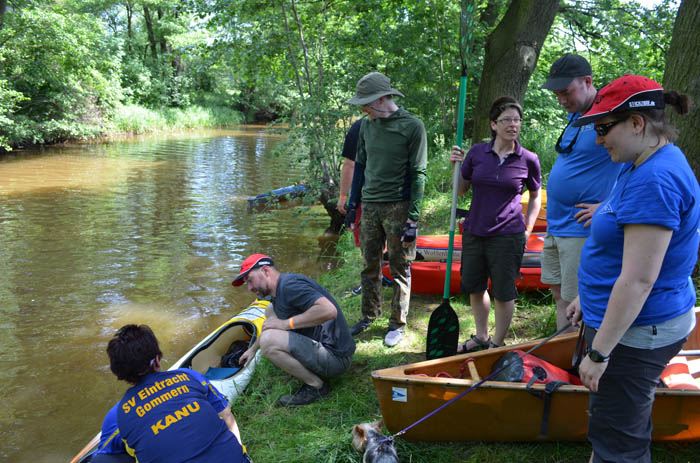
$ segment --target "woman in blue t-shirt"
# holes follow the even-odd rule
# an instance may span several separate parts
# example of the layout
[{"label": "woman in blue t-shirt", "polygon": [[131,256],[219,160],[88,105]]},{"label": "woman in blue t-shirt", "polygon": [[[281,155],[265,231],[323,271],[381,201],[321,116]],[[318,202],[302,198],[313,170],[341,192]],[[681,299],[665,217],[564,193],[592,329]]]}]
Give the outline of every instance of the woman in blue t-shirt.
[{"label": "woman in blue t-shirt", "polygon": [[215,462],[242,463],[250,461],[240,442],[240,432],[227,400],[206,378],[196,371],[187,368],[161,371],[162,353],[155,335],[147,325],[128,324],[120,328],[108,344],[107,350],[110,360],[110,368],[117,378],[132,384],[118,404],[116,410],[116,418],[119,436],[123,441],[125,450],[141,463],[192,463]]},{"label": "woman in blue t-shirt", "polygon": [[[492,139],[488,142],[473,145],[464,160],[459,178],[458,194],[465,194],[471,186],[472,196],[470,212],[465,222],[462,240],[461,290],[469,296],[477,332],[458,346],[458,353],[470,352],[492,347],[502,346],[512,318],[517,291],[515,285],[527,240],[533,228],[540,209],[541,174],[539,160],[536,154],[525,149],[518,142],[523,113],[520,105],[513,97],[500,97],[493,102],[489,114]],[[488,318],[491,302],[487,291],[489,278],[492,286],[491,293],[494,298],[495,328],[493,337],[489,337]],[[525,186],[530,193],[526,216],[522,215],[521,196]],[[462,161],[463,151],[458,146],[454,146],[450,155],[451,163]]]},{"label": "woman in blue t-shirt", "polygon": [[664,107],[670,104],[680,115],[688,112],[690,97],[673,92],[665,92],[659,84],[645,77],[625,75],[601,89],[592,107],[575,125],[595,123],[597,143],[605,146],[614,162],[625,163],[609,196],[597,209],[592,219],[591,234],[583,248],[579,270],[579,296],[567,309],[577,323],[583,317],[588,353],[579,366],[581,380],[590,390],[588,439],[593,445],[592,462],[650,462],[651,414],[655,389],[662,371],[670,359],[678,353],[695,323],[694,307],[696,296],[690,277],[697,259],[700,221],[700,190],[697,180],[684,155],[673,143],[678,134],[665,118]]}]

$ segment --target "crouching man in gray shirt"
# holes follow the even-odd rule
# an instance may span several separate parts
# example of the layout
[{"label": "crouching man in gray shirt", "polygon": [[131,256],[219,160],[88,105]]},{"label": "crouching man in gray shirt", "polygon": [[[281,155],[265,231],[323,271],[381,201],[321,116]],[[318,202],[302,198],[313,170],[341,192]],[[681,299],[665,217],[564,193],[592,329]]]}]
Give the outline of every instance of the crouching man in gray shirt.
[{"label": "crouching man in gray shirt", "polygon": [[328,378],[338,376],[349,368],[355,349],[355,344],[340,307],[327,290],[310,278],[295,273],[280,273],[269,256],[254,253],[243,262],[240,272],[232,284],[237,287],[244,284],[259,298],[271,297],[272,303],[267,309],[261,335],[241,357],[241,363],[248,364],[254,357],[258,349],[274,364],[302,381],[303,385],[293,394],[283,396],[280,400],[282,405],[307,405],[329,394]]}]

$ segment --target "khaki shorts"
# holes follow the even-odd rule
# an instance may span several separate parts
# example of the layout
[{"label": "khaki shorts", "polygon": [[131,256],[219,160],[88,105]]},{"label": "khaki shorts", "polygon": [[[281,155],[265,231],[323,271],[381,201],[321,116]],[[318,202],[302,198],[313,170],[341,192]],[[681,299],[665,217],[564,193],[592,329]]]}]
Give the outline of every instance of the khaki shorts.
[{"label": "khaki shorts", "polygon": [[581,253],[582,248],[586,241],[586,237],[559,237],[548,234],[545,237],[541,260],[541,281],[546,284],[553,285],[561,285],[561,294],[563,299],[570,302],[574,300],[578,294],[578,281],[577,276]]}]

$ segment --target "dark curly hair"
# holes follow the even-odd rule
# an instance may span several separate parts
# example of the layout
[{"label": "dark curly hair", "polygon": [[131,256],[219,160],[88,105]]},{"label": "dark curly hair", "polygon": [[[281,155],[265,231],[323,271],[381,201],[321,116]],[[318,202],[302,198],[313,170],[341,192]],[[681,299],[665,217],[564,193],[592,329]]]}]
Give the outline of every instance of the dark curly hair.
[{"label": "dark curly hair", "polygon": [[119,380],[124,380],[132,384],[138,384],[142,378],[152,371],[152,360],[162,355],[157,339],[149,326],[143,325],[128,324],[120,328],[109,342],[106,350],[110,359],[110,368]]}]

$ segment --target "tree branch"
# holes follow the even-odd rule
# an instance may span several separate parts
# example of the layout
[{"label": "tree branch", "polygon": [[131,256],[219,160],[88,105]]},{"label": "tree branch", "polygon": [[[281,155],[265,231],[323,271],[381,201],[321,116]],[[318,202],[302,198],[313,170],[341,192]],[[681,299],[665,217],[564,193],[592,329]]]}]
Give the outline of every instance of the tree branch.
[{"label": "tree branch", "polygon": [[282,9],[284,20],[286,32],[287,42],[287,47],[290,61],[293,67],[295,74],[298,88],[302,104],[304,104],[305,99],[303,87],[300,74],[293,51],[291,44],[291,33],[286,12],[285,4],[284,0],[282,0],[280,3]]},{"label": "tree branch", "polygon": [[314,93],[312,83],[310,76],[309,64],[308,59],[308,51],[305,43],[303,31],[303,27],[299,18],[298,13],[296,6],[295,0],[291,0],[291,4],[298,30],[298,34],[300,39],[300,45],[301,45],[304,58],[304,69],[307,81],[309,96],[313,99]]}]

